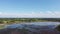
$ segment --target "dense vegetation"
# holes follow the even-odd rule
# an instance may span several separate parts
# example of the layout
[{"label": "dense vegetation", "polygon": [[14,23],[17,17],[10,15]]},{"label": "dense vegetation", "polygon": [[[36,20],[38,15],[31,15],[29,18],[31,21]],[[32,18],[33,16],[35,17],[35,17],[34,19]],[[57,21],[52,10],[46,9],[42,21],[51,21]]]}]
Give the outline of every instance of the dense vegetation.
[{"label": "dense vegetation", "polygon": [[60,18],[0,18],[0,24],[8,24],[17,23],[28,22],[40,22],[43,21],[41,22],[50,21],[55,21],[60,22]]}]

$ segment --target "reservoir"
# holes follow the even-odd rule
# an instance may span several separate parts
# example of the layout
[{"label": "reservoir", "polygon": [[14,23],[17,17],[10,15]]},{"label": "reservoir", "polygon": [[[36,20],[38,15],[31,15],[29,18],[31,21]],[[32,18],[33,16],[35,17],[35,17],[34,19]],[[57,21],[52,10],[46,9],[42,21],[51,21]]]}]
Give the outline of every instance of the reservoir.
[{"label": "reservoir", "polygon": [[[59,26],[57,25],[60,25],[60,22],[28,22],[30,23],[26,23],[14,24],[6,25],[4,29],[6,30],[10,30],[8,31],[12,30],[12,32],[15,31],[15,32],[19,32],[22,34],[26,34],[24,33],[29,34],[60,34],[60,32],[55,28]],[[23,32],[21,32],[21,31],[22,31]],[[11,33],[11,32],[10,31],[10,33]]]}]

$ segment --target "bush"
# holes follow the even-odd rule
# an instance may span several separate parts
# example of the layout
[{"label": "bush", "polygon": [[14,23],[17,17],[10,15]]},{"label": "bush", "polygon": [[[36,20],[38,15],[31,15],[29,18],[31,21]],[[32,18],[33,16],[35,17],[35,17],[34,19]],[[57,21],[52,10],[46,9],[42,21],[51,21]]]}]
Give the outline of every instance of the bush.
[{"label": "bush", "polygon": [[60,30],[60,26],[59,24],[56,28],[59,32]]}]

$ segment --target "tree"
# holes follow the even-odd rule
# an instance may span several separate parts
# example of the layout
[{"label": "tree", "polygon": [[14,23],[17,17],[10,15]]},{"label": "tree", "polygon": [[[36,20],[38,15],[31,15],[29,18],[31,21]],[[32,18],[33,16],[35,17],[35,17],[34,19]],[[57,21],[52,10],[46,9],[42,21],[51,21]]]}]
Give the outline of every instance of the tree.
[{"label": "tree", "polygon": [[60,26],[59,24],[56,28],[56,30],[60,31]]}]

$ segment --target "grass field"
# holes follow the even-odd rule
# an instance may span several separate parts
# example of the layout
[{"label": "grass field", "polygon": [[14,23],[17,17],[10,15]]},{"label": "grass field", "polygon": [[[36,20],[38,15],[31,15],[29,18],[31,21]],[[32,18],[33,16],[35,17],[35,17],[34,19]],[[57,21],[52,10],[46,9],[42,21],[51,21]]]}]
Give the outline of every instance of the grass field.
[{"label": "grass field", "polygon": [[0,29],[3,29],[5,25],[1,25],[0,23]]}]

